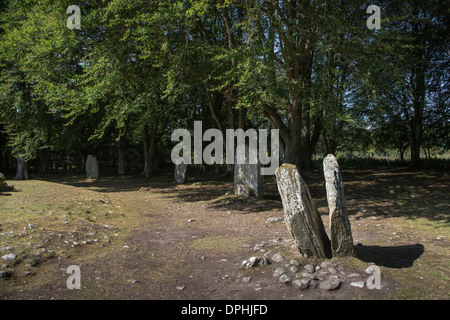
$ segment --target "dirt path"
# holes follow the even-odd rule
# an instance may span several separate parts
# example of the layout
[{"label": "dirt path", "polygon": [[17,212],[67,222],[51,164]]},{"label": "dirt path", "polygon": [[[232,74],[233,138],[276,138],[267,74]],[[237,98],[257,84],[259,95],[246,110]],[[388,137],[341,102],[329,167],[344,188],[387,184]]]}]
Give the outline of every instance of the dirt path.
[{"label": "dirt path", "polygon": [[[127,180],[108,179],[95,182],[75,179],[66,183],[72,188],[86,188],[100,195],[105,195],[123,211],[125,219],[117,230],[120,235],[93,249],[74,248],[86,254],[61,256],[46,261],[32,278],[17,277],[1,284],[8,284],[0,295],[5,299],[195,299],[229,300],[264,299],[387,299],[402,286],[389,272],[383,273],[381,290],[372,290],[350,286],[351,281],[365,280],[370,276],[363,271],[372,262],[379,263],[393,262],[387,256],[397,255],[400,263],[411,264],[423,254],[423,246],[410,239],[402,250],[401,245],[388,247],[365,246],[358,248],[359,258],[335,259],[330,261],[337,277],[344,281],[337,290],[325,291],[318,287],[299,291],[289,283],[281,283],[273,274],[277,268],[283,267],[292,280],[300,278],[306,264],[320,265],[322,261],[303,260],[293,247],[284,222],[267,223],[267,218],[282,217],[281,203],[277,199],[277,194],[273,183],[268,182],[265,200],[242,200],[225,194],[232,190],[232,182],[214,180],[204,181],[194,178],[185,185],[178,186],[171,182],[171,175],[164,175],[151,181],[135,178]],[[379,221],[361,213],[350,216],[355,241],[369,244],[376,238],[391,233],[391,229],[382,231],[376,225]],[[69,275],[65,271],[69,265],[79,265],[81,272],[82,289],[78,290],[67,290],[66,281]],[[272,261],[271,265],[245,269],[240,267],[243,260],[264,254]],[[320,198],[322,184],[311,184],[311,188]],[[292,271],[291,259],[299,262],[298,271]],[[278,253],[284,258],[277,263],[271,257]],[[350,211],[354,211],[351,194],[349,198]],[[327,216],[323,215],[323,223],[327,226]],[[316,275],[327,270],[316,271]],[[324,277],[332,276],[329,271]],[[114,225],[107,226],[114,229]]]}]

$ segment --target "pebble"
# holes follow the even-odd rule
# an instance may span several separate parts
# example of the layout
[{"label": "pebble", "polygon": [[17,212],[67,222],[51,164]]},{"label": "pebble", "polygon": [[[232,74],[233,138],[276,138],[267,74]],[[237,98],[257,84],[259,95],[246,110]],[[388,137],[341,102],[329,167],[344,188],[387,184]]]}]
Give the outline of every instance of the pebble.
[{"label": "pebble", "polygon": [[9,254],[4,255],[3,254],[2,259],[6,261],[11,261],[16,259],[18,257],[15,254],[11,253]]},{"label": "pebble", "polygon": [[279,217],[271,217],[267,219],[266,222],[267,223],[273,223],[278,222],[283,220],[283,218]]},{"label": "pebble", "polygon": [[272,256],[272,260],[276,262],[281,262],[283,261],[283,257],[278,253]]},{"label": "pebble", "polygon": [[357,277],[361,276],[360,275],[356,273],[352,273],[346,276],[349,278],[356,277]]},{"label": "pebble", "polygon": [[290,264],[295,266],[299,266],[300,265],[299,261],[295,260],[290,260]]},{"label": "pebble", "polygon": [[290,282],[293,280],[288,276],[286,274],[282,274],[279,279],[279,282],[285,283]]},{"label": "pebble", "polygon": [[310,273],[314,273],[315,269],[315,268],[312,264],[308,264],[303,267]]},{"label": "pebble", "polygon": [[327,269],[329,268],[332,267],[332,263],[330,262],[325,261],[323,262],[322,262],[320,266],[322,267],[320,268]]},{"label": "pebble", "polygon": [[350,285],[355,287],[362,288],[364,287],[364,281],[358,281],[356,282],[351,282]]},{"label": "pebble", "polygon": [[296,288],[300,290],[303,290],[308,288],[308,285],[310,281],[306,279],[302,279],[300,280],[294,280],[292,283],[292,285]]},{"label": "pebble", "polygon": [[248,283],[251,279],[251,277],[243,277],[242,280],[243,282]]},{"label": "pebble", "polygon": [[273,276],[274,277],[278,277],[287,272],[286,271],[284,268],[277,268],[274,273]]},{"label": "pebble", "polygon": [[327,280],[320,282],[319,286],[321,290],[330,291],[334,290],[338,288],[340,284],[340,281],[338,280],[332,279],[334,280]]}]

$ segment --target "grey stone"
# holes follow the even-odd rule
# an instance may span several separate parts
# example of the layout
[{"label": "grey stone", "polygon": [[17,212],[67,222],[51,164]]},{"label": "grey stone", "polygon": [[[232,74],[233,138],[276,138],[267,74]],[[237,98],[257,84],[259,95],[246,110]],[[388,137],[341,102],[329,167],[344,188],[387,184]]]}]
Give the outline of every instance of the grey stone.
[{"label": "grey stone", "polygon": [[290,268],[291,272],[296,273],[299,271],[297,267],[295,266],[291,266]]},{"label": "grey stone", "polygon": [[348,278],[359,277],[360,277],[360,274],[354,273],[350,273],[352,274],[347,275]]},{"label": "grey stone", "polygon": [[185,182],[187,169],[187,164],[186,164],[183,162],[175,166],[174,174],[175,182],[178,184],[182,184]]},{"label": "grey stone", "polygon": [[338,271],[334,268],[329,268],[328,271],[332,274],[334,274]]},{"label": "grey stone", "polygon": [[308,264],[303,267],[310,273],[314,273],[315,269],[313,265],[312,264]]},{"label": "grey stone", "polygon": [[281,167],[277,168],[276,173],[277,183],[283,206],[285,222],[297,248],[303,255],[309,257],[326,258],[331,255],[330,248],[330,242],[327,235],[315,202],[312,198],[307,187],[295,165],[289,164],[283,164]]},{"label": "grey stone", "polygon": [[7,261],[11,261],[16,259],[18,257],[14,254],[12,253],[8,253],[10,254],[7,254],[3,256],[2,257],[3,260]]},{"label": "grey stone", "polygon": [[351,282],[350,285],[355,287],[362,288],[363,288],[365,283],[363,282],[365,281],[357,281],[355,282]]},{"label": "grey stone", "polygon": [[350,222],[348,218],[346,207],[343,182],[339,166],[337,160],[334,155],[328,154],[323,161],[323,167],[326,184],[327,202],[328,202],[329,212],[331,244],[332,256],[342,257],[354,255],[353,239],[352,235]]},{"label": "grey stone", "polygon": [[295,260],[290,260],[290,264],[295,266],[299,266],[300,265],[299,261]]},{"label": "grey stone", "polygon": [[332,279],[334,280],[329,280],[321,281],[319,285],[320,289],[327,291],[331,291],[337,289],[340,285],[340,281],[336,279]]},{"label": "grey stone", "polygon": [[241,152],[238,147],[236,153],[234,169],[234,192],[236,196],[241,196],[246,197],[255,196],[259,199],[263,199],[263,177],[261,174],[261,163],[253,164],[249,163],[250,161],[249,152],[249,148],[246,144],[245,151],[245,158],[244,163],[239,163],[239,156],[239,152]]},{"label": "grey stone", "polygon": [[96,157],[92,155],[88,155],[87,157],[86,164],[86,174],[87,178],[99,179],[99,170],[98,161]]},{"label": "grey stone", "polygon": [[249,258],[248,260],[244,260],[241,264],[241,267],[246,268],[250,268],[255,267],[261,264],[264,265],[269,265],[270,263],[270,262],[267,258],[254,256],[254,257]]},{"label": "grey stone", "polygon": [[284,268],[277,268],[274,272],[273,277],[278,277],[287,272],[286,271]]},{"label": "grey stone", "polygon": [[285,283],[290,282],[293,280],[288,276],[286,274],[282,274],[279,279],[279,282]]},{"label": "grey stone", "polygon": [[248,283],[251,279],[251,277],[244,277],[242,278],[243,282]]},{"label": "grey stone", "polygon": [[1,253],[10,252],[13,250],[13,247],[8,246],[6,247],[0,248],[0,251]]},{"label": "grey stone", "polygon": [[271,217],[267,219],[266,222],[267,223],[273,223],[278,222],[283,220],[283,218],[281,217]]},{"label": "grey stone", "polygon": [[320,268],[327,269],[333,266],[334,265],[330,262],[325,261],[323,262],[322,262],[320,266],[322,267]]},{"label": "grey stone", "polygon": [[309,280],[307,281],[303,281],[306,279],[301,279],[303,280],[296,280],[292,281],[292,283],[293,287],[298,289],[301,290],[307,289],[309,284]]},{"label": "grey stone", "polygon": [[276,262],[281,262],[283,261],[283,257],[278,253],[272,256],[272,260]]}]

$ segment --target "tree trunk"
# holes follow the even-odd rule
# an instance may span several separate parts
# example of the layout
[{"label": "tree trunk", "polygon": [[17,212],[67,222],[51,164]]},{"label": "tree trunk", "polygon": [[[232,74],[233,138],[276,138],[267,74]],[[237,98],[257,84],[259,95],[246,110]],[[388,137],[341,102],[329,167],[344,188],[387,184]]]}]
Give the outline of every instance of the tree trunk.
[{"label": "tree trunk", "polygon": [[145,177],[149,177],[155,173],[158,168],[157,157],[157,146],[158,142],[157,135],[157,131],[155,127],[151,132],[150,137],[150,143],[148,151],[147,164],[147,169],[145,173]]},{"label": "tree trunk", "polygon": [[144,166],[143,173],[141,174],[145,175],[147,172],[148,168],[149,150],[150,144],[150,140],[147,126],[145,126],[142,133],[143,142],[144,160]]},{"label": "tree trunk", "polygon": [[38,151],[39,157],[39,174],[50,174],[52,171],[50,154],[50,150],[48,149],[41,149]]},{"label": "tree trunk", "polygon": [[411,143],[410,147],[411,151],[411,167],[416,169],[420,167],[420,151],[422,139],[423,131],[423,112],[425,100],[425,73],[422,66],[418,66],[417,70],[413,70],[412,75],[415,75],[415,79],[411,81],[414,89],[413,92],[413,102],[414,114],[410,122],[410,137]]},{"label": "tree trunk", "polygon": [[123,136],[119,139],[118,154],[118,174],[121,175],[125,175],[126,171],[125,151],[125,137]]}]

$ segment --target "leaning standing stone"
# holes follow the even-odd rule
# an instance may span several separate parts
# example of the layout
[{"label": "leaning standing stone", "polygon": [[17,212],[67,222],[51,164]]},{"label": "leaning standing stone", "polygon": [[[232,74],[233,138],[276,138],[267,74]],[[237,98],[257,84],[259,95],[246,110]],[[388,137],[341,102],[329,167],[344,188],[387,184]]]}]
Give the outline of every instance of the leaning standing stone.
[{"label": "leaning standing stone", "polygon": [[343,181],[341,175],[338,163],[336,159],[333,155],[329,154],[324,158],[323,165],[326,184],[327,199],[329,208],[331,243],[332,255],[337,257],[352,256],[354,253],[353,241],[350,223],[347,214],[345,200]]},{"label": "leaning standing stone", "polygon": [[91,155],[88,155],[86,162],[86,172],[87,178],[99,179],[99,171],[98,162],[95,156]]},{"label": "leaning standing stone", "polygon": [[284,219],[289,231],[292,236],[299,251],[308,257],[326,258],[330,256],[330,242],[324,228],[321,218],[314,201],[311,197],[307,187],[295,165],[289,164],[284,164],[276,170],[276,174],[278,189],[281,196],[284,212]]}]

